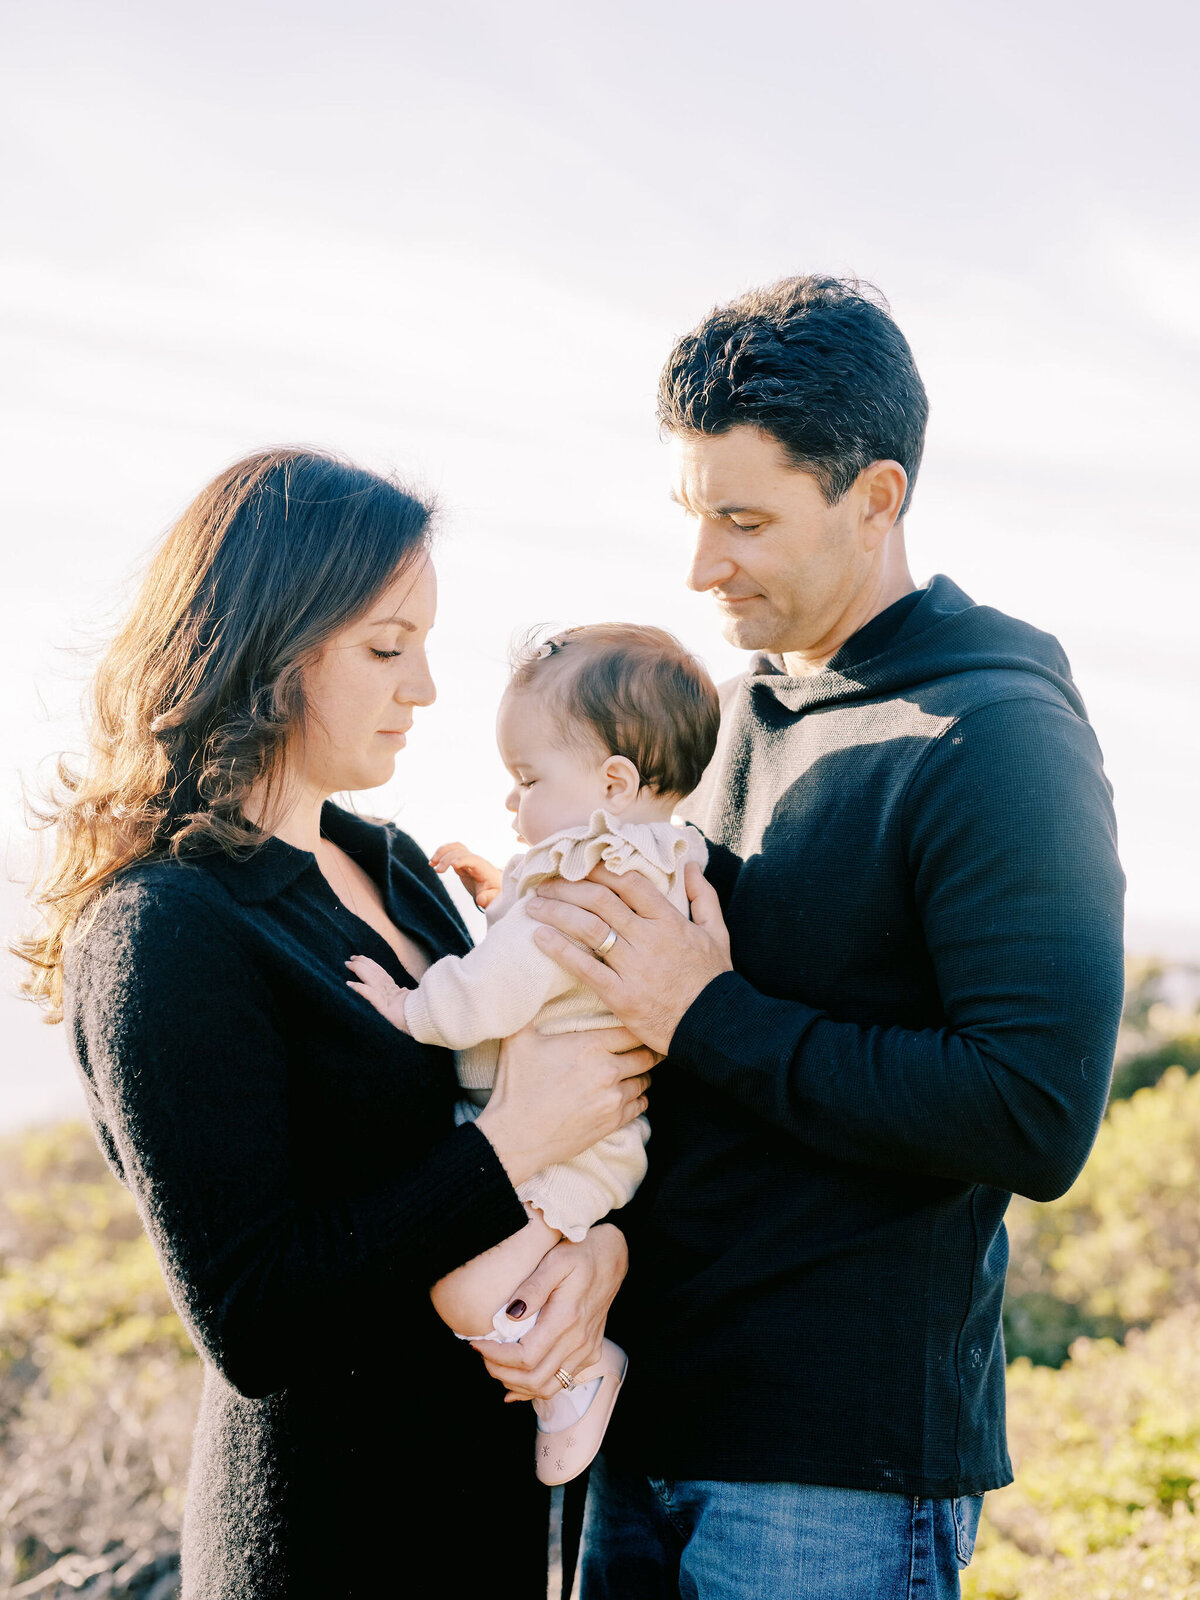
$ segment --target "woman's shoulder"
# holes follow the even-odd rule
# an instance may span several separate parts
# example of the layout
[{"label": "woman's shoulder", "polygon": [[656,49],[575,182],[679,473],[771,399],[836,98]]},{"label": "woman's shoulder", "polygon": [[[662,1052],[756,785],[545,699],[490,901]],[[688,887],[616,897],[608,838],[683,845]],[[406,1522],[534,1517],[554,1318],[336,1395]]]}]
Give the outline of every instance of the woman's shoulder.
[{"label": "woman's shoulder", "polygon": [[227,914],[232,897],[204,858],[179,860],[167,858],[136,862],[116,873],[102,894],[97,915],[139,910],[148,915],[170,915],[185,903],[210,906]]},{"label": "woman's shoulder", "polygon": [[321,832],[351,855],[371,857],[383,849],[391,860],[396,861],[412,869],[428,865],[428,857],[412,837],[389,819],[363,814],[327,800],[321,812]]},{"label": "woman's shoulder", "polygon": [[432,866],[427,852],[407,833],[394,822],[355,818],[356,824],[378,832],[386,847],[388,888],[398,904],[406,908],[405,920],[414,926],[430,947],[444,953],[461,954],[470,948],[472,941],[461,914],[443,879]]},{"label": "woman's shoulder", "polygon": [[90,917],[86,917],[69,954],[68,968],[130,962],[142,948],[154,949],[160,957],[186,940],[190,945],[203,945],[206,930],[227,943],[235,941],[238,905],[216,876],[201,863],[166,859],[138,862],[118,872],[100,894]]},{"label": "woman's shoulder", "polygon": [[386,838],[389,857],[419,875],[437,881],[437,874],[430,865],[428,853],[410,835],[393,822],[384,821],[374,824],[382,829]]},{"label": "woman's shoulder", "polygon": [[377,824],[383,831],[386,840],[389,865],[394,868],[398,867],[419,881],[424,887],[433,891],[441,899],[447,897],[443,880],[431,865],[428,852],[394,822],[387,821]]}]

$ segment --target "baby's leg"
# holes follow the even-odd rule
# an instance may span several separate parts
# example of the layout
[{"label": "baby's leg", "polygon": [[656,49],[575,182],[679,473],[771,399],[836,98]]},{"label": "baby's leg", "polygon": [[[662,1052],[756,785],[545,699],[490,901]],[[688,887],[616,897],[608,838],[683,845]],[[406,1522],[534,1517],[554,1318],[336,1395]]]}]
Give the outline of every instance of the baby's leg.
[{"label": "baby's leg", "polygon": [[562,1237],[561,1233],[547,1224],[540,1213],[527,1206],[529,1220],[523,1229],[439,1280],[431,1289],[431,1300],[440,1317],[457,1333],[466,1337],[478,1337],[491,1331],[494,1314],[507,1305],[516,1287],[533,1272],[544,1256]]}]

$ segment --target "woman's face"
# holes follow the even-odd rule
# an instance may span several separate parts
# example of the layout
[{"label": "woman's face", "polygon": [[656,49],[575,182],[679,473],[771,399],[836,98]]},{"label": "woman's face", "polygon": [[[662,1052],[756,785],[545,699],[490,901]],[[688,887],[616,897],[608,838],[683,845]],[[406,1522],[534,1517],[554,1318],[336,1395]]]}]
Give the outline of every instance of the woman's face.
[{"label": "woman's face", "polygon": [[396,755],[404,745],[415,707],[432,704],[436,694],[426,655],[426,641],[436,614],[437,588],[433,565],[427,557],[401,573],[358,617],[330,638],[315,661],[304,672],[304,685],[309,722],[295,754],[295,774],[309,791],[325,796],[342,791],[375,788],[392,778]]}]

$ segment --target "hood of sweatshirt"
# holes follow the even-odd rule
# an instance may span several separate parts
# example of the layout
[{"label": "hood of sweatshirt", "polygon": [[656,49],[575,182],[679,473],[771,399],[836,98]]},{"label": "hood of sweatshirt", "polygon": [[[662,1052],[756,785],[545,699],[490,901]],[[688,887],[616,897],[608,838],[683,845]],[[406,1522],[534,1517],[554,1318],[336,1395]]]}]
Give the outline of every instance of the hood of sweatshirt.
[{"label": "hood of sweatshirt", "polygon": [[1054,637],[993,608],[976,604],[951,579],[939,574],[932,579],[897,630],[878,651],[861,659],[855,643],[869,631],[851,637],[819,674],[797,678],[786,673],[780,656],[756,655],[746,678],[752,690],[769,694],[785,708],[796,713],[815,706],[902,694],[907,689],[959,674],[999,669],[1035,675],[1053,686],[1080,717],[1086,718],[1086,711],[1062,647]]}]

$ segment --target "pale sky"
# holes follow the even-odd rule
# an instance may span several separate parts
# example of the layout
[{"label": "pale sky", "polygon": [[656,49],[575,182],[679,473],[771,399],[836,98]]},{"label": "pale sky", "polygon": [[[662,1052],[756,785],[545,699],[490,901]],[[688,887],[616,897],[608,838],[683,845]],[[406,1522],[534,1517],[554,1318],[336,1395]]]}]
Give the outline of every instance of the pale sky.
[{"label": "pale sky", "polygon": [[[531,624],[619,617],[670,626],[727,677],[743,660],[721,640],[710,603],[682,588],[689,543],[652,418],[656,374],[674,336],[743,288],[801,270],[854,271],[882,287],[914,350],[932,401],[929,444],[907,530],[917,581],[945,571],[974,596],[1058,634],[1072,659],[1114,782],[1129,887],[1130,947],[1200,954],[1200,757],[1197,753],[1200,561],[1190,468],[1200,430],[1200,223],[1196,211],[1195,10],[1181,5],[761,4],[490,5],[53,3],[9,7],[3,24],[0,321],[3,331],[0,670],[9,873],[25,870],[18,786],[50,751],[79,743],[77,704],[88,661],[71,650],[102,640],[153,542],[208,478],[251,447],[312,442],[415,477],[442,501],[442,606],[432,657],[441,697],[420,719],[392,783],[362,804],[398,818],[427,847],[456,836],[503,857],[511,847],[491,729],[510,634]],[[0,1126],[79,1108],[63,1039],[6,992],[0,1000]],[[19,916],[19,889],[8,888],[5,923]]]}]

